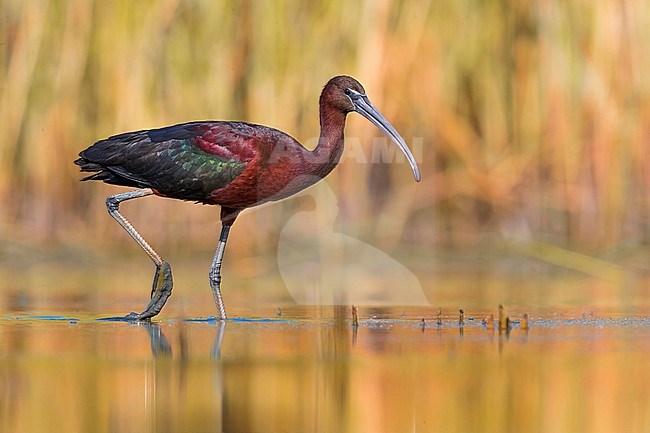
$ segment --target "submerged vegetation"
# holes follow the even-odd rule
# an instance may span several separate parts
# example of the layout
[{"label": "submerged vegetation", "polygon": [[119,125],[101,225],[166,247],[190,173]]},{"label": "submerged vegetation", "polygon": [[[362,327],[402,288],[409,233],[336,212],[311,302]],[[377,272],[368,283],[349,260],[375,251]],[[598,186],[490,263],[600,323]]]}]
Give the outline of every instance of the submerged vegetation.
[{"label": "submerged vegetation", "polygon": [[[5,0],[0,25],[0,221],[2,236],[46,242],[92,237],[109,247],[116,232],[101,203],[114,187],[81,184],[73,161],[80,149],[111,134],[198,119],[242,119],[280,128],[312,147],[318,130],[317,101],[321,86],[333,75],[344,73],[359,77],[382,111],[413,146],[421,149],[422,184],[414,186],[405,164],[361,163],[371,160],[374,130],[350,117],[347,134],[352,151],[345,154],[341,168],[327,179],[339,199],[339,221],[348,233],[371,234],[387,246],[402,242],[449,247],[474,246],[487,234],[546,242],[590,251],[613,247],[627,240],[646,241],[650,207],[648,189],[650,125],[650,82],[643,72],[650,69],[650,6],[644,0],[560,1],[433,1],[357,2],[152,1],[99,1]],[[217,210],[154,199],[129,206],[128,214],[170,248],[188,240],[211,249],[216,240]],[[276,236],[277,227],[302,202],[293,200],[240,218],[239,240],[233,250],[254,252],[261,245],[248,232],[260,239]]]}]

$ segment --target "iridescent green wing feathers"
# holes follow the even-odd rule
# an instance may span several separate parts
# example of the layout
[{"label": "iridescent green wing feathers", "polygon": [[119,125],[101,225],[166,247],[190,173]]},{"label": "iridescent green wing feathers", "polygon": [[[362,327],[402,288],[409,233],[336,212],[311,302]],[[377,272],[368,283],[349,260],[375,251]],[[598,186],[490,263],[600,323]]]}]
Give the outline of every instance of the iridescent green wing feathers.
[{"label": "iridescent green wing feathers", "polygon": [[241,141],[242,137],[232,133],[232,125],[225,122],[197,122],[147,131],[140,131],[117,135],[98,142],[82,152],[76,163],[81,166],[82,171],[96,172],[83,180],[100,180],[106,183],[143,188],[152,188],[162,195],[188,200],[205,201],[213,191],[225,187],[243,172],[251,158],[241,156],[234,145],[241,146],[241,142],[235,143],[235,138]]}]

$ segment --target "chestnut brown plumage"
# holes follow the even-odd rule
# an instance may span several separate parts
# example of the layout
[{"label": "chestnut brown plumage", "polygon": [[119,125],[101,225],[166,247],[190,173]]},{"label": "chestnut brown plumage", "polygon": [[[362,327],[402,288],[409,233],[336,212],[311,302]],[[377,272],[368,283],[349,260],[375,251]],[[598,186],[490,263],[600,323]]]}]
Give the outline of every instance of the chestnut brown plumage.
[{"label": "chestnut brown plumage", "polygon": [[331,79],[324,87],[320,97],[320,135],[316,149],[309,151],[289,135],[270,127],[243,122],[209,121],[192,122],[156,129],[119,134],[100,141],[81,152],[75,163],[81,167],[81,171],[94,173],[81,180],[97,180],[116,185],[134,187],[139,189],[107,197],[106,204],[109,212],[139,244],[156,265],[151,300],[143,312],[126,315],[127,320],[149,319],[160,312],[172,290],[172,277],[170,265],[158,255],[119,211],[119,204],[123,201],[150,195],[155,195],[213,205],[220,205],[222,228],[217,249],[210,272],[210,283],[220,319],[225,320],[226,316],[220,288],[222,259],[229,231],[237,216],[244,209],[267,202],[286,198],[324,178],[338,163],[343,152],[345,119],[349,112],[356,111],[382,130],[405,153],[417,182],[421,178],[415,161],[402,137],[370,102],[359,82],[349,76],[338,76]]}]

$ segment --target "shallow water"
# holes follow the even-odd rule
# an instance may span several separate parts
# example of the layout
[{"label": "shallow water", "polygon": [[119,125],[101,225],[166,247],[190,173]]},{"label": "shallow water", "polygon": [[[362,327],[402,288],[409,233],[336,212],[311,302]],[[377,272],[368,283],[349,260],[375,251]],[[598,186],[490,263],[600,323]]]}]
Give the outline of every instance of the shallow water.
[{"label": "shallow water", "polygon": [[5,316],[0,319],[0,399],[2,431],[21,432],[159,431],[182,432],[276,432],[335,431],[339,432],[472,431],[492,432],[519,431],[647,431],[650,426],[650,371],[646,365],[650,350],[650,322],[644,318],[571,318],[531,319],[527,332],[516,323],[508,333],[487,329],[478,319],[467,320],[461,328],[455,319],[444,317],[442,325],[411,318],[422,310],[399,319],[361,318],[358,330],[346,319],[291,319],[232,320],[225,324],[208,320],[166,320],[144,325],[57,316]]},{"label": "shallow water", "polygon": [[[0,312],[0,431],[5,432],[408,432],[578,432],[650,431],[650,377],[647,361],[650,354],[650,322],[644,281],[623,285],[567,275],[540,281],[458,273],[442,276],[423,284],[436,307],[359,308],[359,328],[352,327],[350,307],[312,307],[295,305],[274,279],[241,279],[238,290],[223,291],[232,317],[226,324],[209,319],[214,312],[208,288],[188,289],[192,280],[180,278],[175,293],[159,318],[148,324],[99,320],[131,311],[146,301],[146,281],[114,282],[90,292],[84,276],[66,279],[66,287],[49,287],[32,274],[33,281],[6,274]],[[496,319],[498,302],[504,302],[513,326],[501,332],[487,322],[491,313]],[[529,315],[529,329],[521,329],[524,312]],[[464,324],[459,326],[459,308],[464,308]]]}]

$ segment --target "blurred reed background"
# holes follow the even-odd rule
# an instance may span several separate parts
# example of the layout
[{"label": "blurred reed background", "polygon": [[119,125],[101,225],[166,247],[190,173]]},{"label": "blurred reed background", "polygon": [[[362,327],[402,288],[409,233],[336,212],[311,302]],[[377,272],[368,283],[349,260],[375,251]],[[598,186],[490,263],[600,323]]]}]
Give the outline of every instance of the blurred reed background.
[{"label": "blurred reed background", "polygon": [[[128,0],[99,1],[3,0],[0,21],[0,240],[42,246],[79,244],[90,239],[93,247],[137,250],[106,213],[103,198],[122,189],[96,183],[83,185],[73,161],[81,149],[110,134],[200,119],[239,119],[274,126],[312,145],[319,131],[317,99],[328,78],[345,72],[363,82],[370,97],[412,146],[419,146],[423,181],[415,186],[408,166],[401,164],[362,164],[359,148],[370,158],[372,139],[378,133],[357,116],[349,116],[347,133],[354,150],[327,180],[339,199],[339,222],[349,234],[363,236],[386,247],[398,245],[444,248],[468,248],[497,237],[539,241],[572,249],[593,252],[626,244],[640,245],[648,238],[650,160],[647,149],[650,138],[650,4],[644,0],[433,1],[421,0],[347,2]],[[218,209],[153,198],[126,204],[124,213],[163,251],[213,249],[218,233]],[[275,252],[278,227],[305,202],[298,199],[266,207],[263,212],[245,212],[238,222],[237,240],[229,246],[230,255]]]}]

